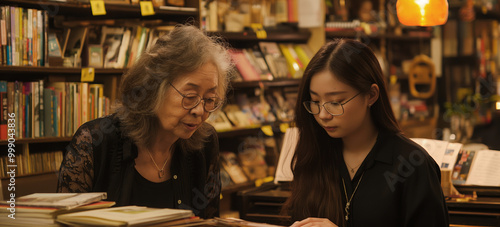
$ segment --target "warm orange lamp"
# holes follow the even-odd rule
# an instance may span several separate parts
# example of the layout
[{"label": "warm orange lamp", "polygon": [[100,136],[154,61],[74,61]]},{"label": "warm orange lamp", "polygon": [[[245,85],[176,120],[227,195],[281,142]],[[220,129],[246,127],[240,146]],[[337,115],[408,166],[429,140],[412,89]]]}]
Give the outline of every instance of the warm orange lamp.
[{"label": "warm orange lamp", "polygon": [[410,26],[435,26],[444,24],[447,20],[448,16],[448,4],[447,0],[398,0],[396,5],[397,9],[397,15],[400,22],[405,25]]}]

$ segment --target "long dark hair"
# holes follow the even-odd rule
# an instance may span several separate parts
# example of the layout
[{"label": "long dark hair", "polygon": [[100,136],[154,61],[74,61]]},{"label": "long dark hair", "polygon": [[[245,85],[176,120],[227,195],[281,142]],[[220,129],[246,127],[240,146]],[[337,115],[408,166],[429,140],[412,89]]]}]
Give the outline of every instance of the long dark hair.
[{"label": "long dark hair", "polygon": [[338,138],[331,138],[317,122],[314,117],[304,109],[302,102],[311,100],[310,93],[310,83],[312,76],[326,69],[337,76],[339,80],[357,90],[365,93],[369,91],[372,84],[377,84],[380,91],[379,97],[370,109],[370,114],[373,121],[378,130],[397,133],[401,132],[391,108],[381,68],[379,63],[371,49],[362,43],[354,40],[344,39],[338,39],[325,44],[313,57],[305,70],[299,90],[299,95],[295,109],[295,122],[300,132],[300,136],[292,162],[292,168],[294,175],[294,179],[292,183],[292,194],[283,207],[283,213],[290,214],[293,220],[301,220],[308,217],[316,217],[327,218],[339,226],[344,226],[342,198],[340,187],[340,178],[338,167],[343,160],[342,155],[342,141]]}]

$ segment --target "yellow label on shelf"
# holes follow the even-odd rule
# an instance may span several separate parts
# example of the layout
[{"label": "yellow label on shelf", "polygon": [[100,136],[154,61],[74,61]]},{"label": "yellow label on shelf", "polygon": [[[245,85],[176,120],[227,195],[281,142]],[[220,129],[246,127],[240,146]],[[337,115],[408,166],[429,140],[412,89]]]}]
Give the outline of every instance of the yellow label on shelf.
[{"label": "yellow label on shelf", "polygon": [[93,16],[103,15],[106,15],[105,5],[103,0],[92,0],[90,1],[92,13]]},{"label": "yellow label on shelf", "polygon": [[263,24],[253,23],[252,22],[251,26],[254,32],[255,32],[258,39],[265,39],[267,38],[267,34],[262,25]]},{"label": "yellow label on shelf", "polygon": [[280,131],[283,133],[285,133],[288,128],[290,127],[289,124],[290,123],[281,123],[280,126]]},{"label": "yellow label on shelf", "polygon": [[271,126],[269,125],[264,125],[266,126],[262,126],[261,129],[264,134],[268,136],[273,136],[273,131]]},{"label": "yellow label on shelf", "polygon": [[155,14],[153,5],[151,1],[142,1],[140,2],[141,14],[143,16],[148,16],[153,15]]},{"label": "yellow label on shelf", "polygon": [[81,82],[93,82],[94,80],[95,72],[94,68],[82,68],[81,75]]},{"label": "yellow label on shelf", "polygon": [[263,183],[270,182],[274,180],[274,177],[273,176],[269,176],[261,179],[257,179],[255,182],[255,186],[258,187],[262,185]]}]

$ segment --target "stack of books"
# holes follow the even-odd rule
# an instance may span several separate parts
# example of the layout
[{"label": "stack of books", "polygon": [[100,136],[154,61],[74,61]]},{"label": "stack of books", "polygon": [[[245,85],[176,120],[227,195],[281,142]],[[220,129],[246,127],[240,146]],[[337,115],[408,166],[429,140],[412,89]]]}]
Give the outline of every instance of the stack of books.
[{"label": "stack of books", "polygon": [[3,226],[60,226],[56,221],[57,216],[64,214],[88,210],[92,210],[102,208],[112,207],[116,202],[106,201],[101,201],[107,197],[106,192],[97,192],[95,193],[36,193],[9,200],[10,201],[0,201],[0,221]]}]

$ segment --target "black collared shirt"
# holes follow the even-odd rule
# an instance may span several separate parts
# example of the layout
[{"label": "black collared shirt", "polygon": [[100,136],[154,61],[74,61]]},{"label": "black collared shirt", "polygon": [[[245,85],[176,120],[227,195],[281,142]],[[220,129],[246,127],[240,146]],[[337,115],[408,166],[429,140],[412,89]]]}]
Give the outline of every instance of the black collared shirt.
[{"label": "black collared shirt", "polygon": [[[340,173],[345,182],[345,191],[350,199],[354,189],[360,180],[358,188],[354,195],[350,204],[347,225],[351,227],[372,226],[423,226],[427,227],[436,226],[448,226],[448,212],[440,184],[440,168],[433,159],[423,148],[404,136],[391,133],[379,133],[376,143],[360,167],[351,182],[347,168],[343,162],[340,168]],[[344,186],[340,185],[343,196],[344,209],[347,201],[344,194]]]}]

